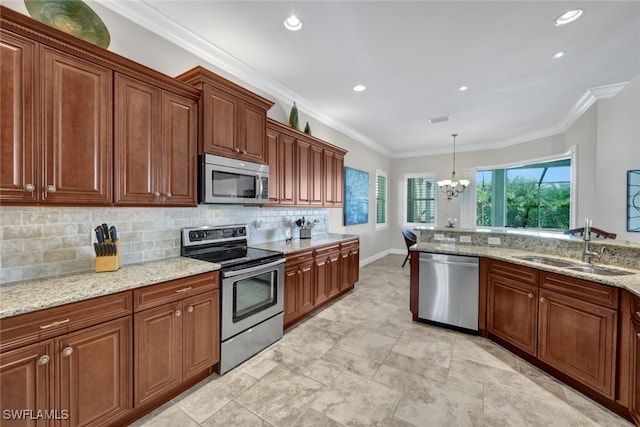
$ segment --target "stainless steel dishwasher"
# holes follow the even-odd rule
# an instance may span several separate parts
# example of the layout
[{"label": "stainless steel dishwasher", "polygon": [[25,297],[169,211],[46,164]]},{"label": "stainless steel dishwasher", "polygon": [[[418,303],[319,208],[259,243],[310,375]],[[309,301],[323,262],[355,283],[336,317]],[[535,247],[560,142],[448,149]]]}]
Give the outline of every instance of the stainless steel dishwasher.
[{"label": "stainless steel dishwasher", "polygon": [[422,252],[419,257],[419,293],[418,318],[425,321],[469,332],[478,332],[479,288],[479,261],[477,257],[426,253]]}]

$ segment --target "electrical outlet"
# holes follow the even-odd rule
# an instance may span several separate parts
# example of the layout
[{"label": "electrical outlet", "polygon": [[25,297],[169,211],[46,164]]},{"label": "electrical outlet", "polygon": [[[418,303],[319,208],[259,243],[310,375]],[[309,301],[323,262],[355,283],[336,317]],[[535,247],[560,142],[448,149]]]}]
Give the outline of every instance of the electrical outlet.
[{"label": "electrical outlet", "polygon": [[493,245],[500,245],[501,243],[500,238],[498,237],[488,237],[488,244]]},{"label": "electrical outlet", "polygon": [[444,234],[434,234],[434,240],[438,240],[440,241],[445,240],[445,238]]},{"label": "electrical outlet", "polygon": [[471,243],[471,236],[459,236],[459,241],[462,243]]}]

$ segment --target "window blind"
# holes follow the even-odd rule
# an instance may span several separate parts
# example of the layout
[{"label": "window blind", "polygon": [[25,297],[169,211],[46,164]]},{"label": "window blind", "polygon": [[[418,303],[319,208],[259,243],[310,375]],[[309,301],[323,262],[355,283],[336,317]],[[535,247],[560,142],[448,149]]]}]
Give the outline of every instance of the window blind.
[{"label": "window blind", "polygon": [[386,175],[381,173],[377,173],[376,178],[376,224],[387,224],[387,179]]}]

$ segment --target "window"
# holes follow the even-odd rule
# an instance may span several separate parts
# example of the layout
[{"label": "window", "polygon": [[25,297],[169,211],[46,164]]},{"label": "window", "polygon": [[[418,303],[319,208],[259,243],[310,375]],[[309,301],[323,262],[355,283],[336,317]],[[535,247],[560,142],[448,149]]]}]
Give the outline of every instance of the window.
[{"label": "window", "polygon": [[570,228],[571,206],[571,158],[557,160],[509,168],[478,170],[476,174],[476,225],[481,226],[499,226],[529,228],[554,229],[562,230]]},{"label": "window", "polygon": [[436,191],[437,189],[436,178],[434,174],[407,174],[404,179],[405,183],[405,225],[434,225],[436,221]]},{"label": "window", "polygon": [[387,203],[388,196],[387,191],[387,174],[382,171],[376,170],[376,228],[386,228],[387,224],[387,214],[388,210]]}]

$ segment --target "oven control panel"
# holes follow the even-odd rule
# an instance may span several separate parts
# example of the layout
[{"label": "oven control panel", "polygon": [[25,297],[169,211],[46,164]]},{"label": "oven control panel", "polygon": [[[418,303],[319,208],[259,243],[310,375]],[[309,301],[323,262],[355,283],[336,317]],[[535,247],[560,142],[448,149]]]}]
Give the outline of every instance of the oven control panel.
[{"label": "oven control panel", "polygon": [[242,240],[247,238],[247,225],[232,225],[230,226],[207,226],[191,228],[186,228],[182,230],[182,242],[183,246],[188,246],[209,243],[222,242],[236,240]]}]

